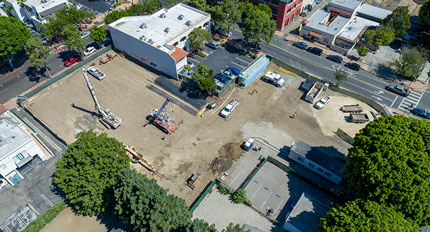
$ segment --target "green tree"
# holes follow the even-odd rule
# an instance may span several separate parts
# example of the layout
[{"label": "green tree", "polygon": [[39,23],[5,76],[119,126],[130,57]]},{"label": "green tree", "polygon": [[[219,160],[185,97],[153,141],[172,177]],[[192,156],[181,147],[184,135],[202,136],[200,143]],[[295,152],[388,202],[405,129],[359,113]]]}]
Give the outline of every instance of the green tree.
[{"label": "green tree", "polygon": [[259,10],[264,12],[267,16],[271,18],[272,16],[272,11],[270,7],[266,4],[262,3],[259,3],[257,6],[257,7]]},{"label": "green tree", "polygon": [[373,29],[366,30],[366,31],[363,36],[366,42],[370,43],[378,47],[382,46],[386,46],[390,44],[394,41],[395,37],[395,32],[393,28],[389,26],[383,26]]},{"label": "green tree", "polygon": [[54,17],[47,17],[47,22],[41,25],[41,33],[42,35],[51,39],[61,39],[63,28],[67,25],[69,25],[69,23],[63,19]]},{"label": "green tree", "polygon": [[263,40],[268,43],[272,40],[275,30],[276,30],[275,23],[271,18],[271,16],[269,16],[257,6],[255,6],[246,13],[246,17],[243,24],[242,28],[242,32],[245,39],[247,41],[257,45]]},{"label": "green tree", "polygon": [[82,37],[81,39],[80,33],[78,29],[75,24],[71,24],[66,26],[65,26],[62,32],[62,36],[64,37],[64,42],[67,47],[70,51],[77,51],[82,54],[85,50],[85,46],[86,42]]},{"label": "green tree", "polygon": [[336,85],[339,86],[341,82],[346,80],[348,76],[346,72],[344,70],[340,69],[336,69],[335,73],[334,74],[335,78],[337,81]]},{"label": "green tree", "polygon": [[201,50],[203,45],[205,41],[211,41],[212,39],[211,35],[207,30],[200,28],[195,28],[189,35],[189,43],[193,50],[198,51],[196,50]]},{"label": "green tree", "polygon": [[105,16],[104,20],[106,24],[110,24],[114,22],[123,17],[129,16],[129,13],[125,10],[119,9],[121,10],[115,10],[110,12]]},{"label": "green tree", "polygon": [[405,48],[401,50],[399,59],[391,61],[389,64],[395,69],[398,74],[399,75],[408,80],[414,80],[419,76],[426,61],[426,59],[424,55],[421,51],[416,48]]},{"label": "green tree", "polygon": [[224,232],[245,232],[244,225],[240,226],[242,225],[238,224],[234,225],[233,223],[229,223],[229,224],[226,228],[221,231]]},{"label": "green tree", "polygon": [[378,202],[359,200],[349,202],[342,206],[338,206],[331,211],[327,213],[326,217],[321,219],[321,223],[318,228],[320,232],[352,232],[367,231],[390,232],[394,231],[411,232],[417,232],[421,231],[420,227],[415,223],[405,219],[404,215],[387,206],[376,203]]},{"label": "green tree", "polygon": [[368,47],[364,46],[362,46],[358,48],[357,51],[359,55],[363,57],[367,55],[368,53]]},{"label": "green tree", "polygon": [[107,31],[104,27],[100,26],[95,26],[91,29],[90,38],[92,39],[97,43],[103,42],[107,37]]},{"label": "green tree", "polygon": [[188,0],[186,3],[186,4],[203,11],[208,11],[210,7],[210,6],[207,5],[207,1],[205,0]]},{"label": "green tree", "polygon": [[399,6],[394,10],[392,14],[388,15],[383,21],[382,24],[390,27],[394,29],[396,38],[397,37],[401,37],[407,34],[407,32],[411,26],[409,12],[408,6]]},{"label": "green tree", "polygon": [[241,20],[242,13],[241,11],[240,4],[239,0],[226,0],[222,1],[221,5],[214,7],[214,20],[216,23],[216,25],[220,27],[227,32],[230,32],[232,26]]},{"label": "green tree", "polygon": [[157,185],[155,179],[149,179],[145,176],[129,168],[125,168],[120,173],[118,184],[114,190],[115,194],[116,204],[115,209],[117,214],[133,228],[133,231],[171,231],[176,229],[185,228],[191,219],[192,215],[187,206],[184,200],[172,195],[168,195],[166,190]]},{"label": "green tree", "polygon": [[201,63],[198,66],[196,71],[192,74],[192,78],[196,81],[197,81],[197,88],[201,91],[207,94],[211,94],[216,91],[216,87],[214,78],[213,77],[213,70],[208,68],[208,67]]},{"label": "green tree", "polygon": [[32,35],[22,22],[17,19],[13,17],[0,16],[0,59],[4,59],[7,58],[11,67],[13,68],[12,60],[14,55],[23,49],[27,41]]},{"label": "green tree", "polygon": [[130,160],[126,153],[123,144],[115,139],[108,137],[105,133],[98,135],[91,131],[87,132],[82,132],[77,135],[77,140],[69,145],[62,158],[57,162],[53,182],[61,189],[69,203],[73,206],[77,213],[90,216],[99,215],[109,212],[112,208],[113,202],[113,186],[117,185],[117,180],[121,170],[128,167]]},{"label": "green tree", "polygon": [[247,194],[245,190],[243,189],[239,189],[234,192],[232,197],[233,201],[234,202],[238,204],[243,203],[247,200]]},{"label": "green tree", "polygon": [[178,229],[177,232],[217,232],[217,231],[214,224],[210,225],[205,221],[197,218],[195,219],[189,223],[183,228]]},{"label": "green tree", "polygon": [[55,14],[56,18],[60,19],[63,21],[68,23],[69,24],[77,24],[79,23],[88,17],[89,17],[90,13],[86,13],[85,11],[78,9],[74,6],[67,6],[69,7],[64,7],[56,12]]},{"label": "green tree", "polygon": [[45,69],[48,73],[49,77],[51,77],[51,75],[47,66],[48,61],[46,60],[51,56],[50,53],[50,49],[49,47],[44,45],[40,38],[34,37],[29,38],[26,43],[25,49],[30,61],[37,71],[40,71],[42,65],[44,65]]},{"label": "green tree", "polygon": [[430,0],[426,0],[422,6],[420,7],[418,17],[419,23],[429,26],[430,26]]},{"label": "green tree", "polygon": [[139,3],[140,4],[135,4],[130,7],[127,11],[130,16],[135,16],[146,15],[154,13],[160,9],[161,7],[161,5],[159,1],[157,0],[144,0]]},{"label": "green tree", "polygon": [[358,197],[375,201],[381,204],[391,205],[397,211],[403,213],[406,217],[411,219],[421,226],[425,226],[430,224],[430,172],[430,160],[429,156],[430,146],[430,125],[427,121],[401,116],[391,116],[389,117],[381,117],[368,124],[355,136],[353,147],[349,149],[347,160],[345,167],[345,176],[351,189],[357,193]]}]

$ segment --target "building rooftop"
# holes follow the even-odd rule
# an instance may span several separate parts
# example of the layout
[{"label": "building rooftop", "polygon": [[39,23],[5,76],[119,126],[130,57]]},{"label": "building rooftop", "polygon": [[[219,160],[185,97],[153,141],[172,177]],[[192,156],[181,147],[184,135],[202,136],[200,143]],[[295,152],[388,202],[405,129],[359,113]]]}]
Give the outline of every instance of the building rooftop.
[{"label": "building rooftop", "polygon": [[315,29],[329,34],[334,35],[338,34],[347,23],[348,23],[349,19],[344,17],[340,16],[335,17],[331,22],[329,22],[330,18],[330,13],[319,9],[312,16],[307,19],[308,22],[306,26]]},{"label": "building rooftop", "polygon": [[317,227],[320,222],[320,218],[323,218],[330,209],[328,206],[315,199],[306,193],[302,193],[301,197],[299,199],[295,205],[289,216],[287,217],[286,222],[292,225],[301,231],[305,231],[309,232],[314,231],[318,231]]},{"label": "building rooftop", "polygon": [[355,9],[359,7],[362,2],[361,0],[333,0],[330,2],[330,6],[335,7],[336,7],[347,10],[351,12],[355,11]]},{"label": "building rooftop", "polygon": [[298,140],[292,145],[291,150],[303,157],[314,162],[315,163],[319,165],[341,177],[345,176],[344,175],[344,169],[345,161],[340,160],[335,158],[324,152],[320,149],[311,146],[299,140]]},{"label": "building rooftop", "polygon": [[366,4],[364,4],[358,9],[357,13],[359,14],[366,15],[382,20],[381,21],[389,15],[392,14],[392,11],[384,9],[370,5]]},{"label": "building rooftop", "polygon": [[141,40],[167,52],[171,50],[168,46],[173,44],[173,40],[188,30],[192,30],[192,26],[206,19],[210,15],[207,13],[181,3],[167,9],[163,9],[151,15],[141,16],[124,17],[108,25],[133,37]]},{"label": "building rooftop", "polygon": [[379,23],[369,20],[359,17],[353,17],[352,19],[345,28],[339,35],[339,36],[343,38],[351,41],[356,42],[364,31],[370,26],[377,26],[380,24]]},{"label": "building rooftop", "polygon": [[20,122],[15,119],[9,111],[4,111],[0,116],[0,160],[7,156],[11,152],[21,146],[25,143],[32,139]]},{"label": "building rooftop", "polygon": [[41,16],[43,17],[50,14],[54,13],[60,9],[66,6],[67,0],[27,0],[23,3],[26,5],[30,7],[34,7],[39,14],[42,12],[46,12]]}]

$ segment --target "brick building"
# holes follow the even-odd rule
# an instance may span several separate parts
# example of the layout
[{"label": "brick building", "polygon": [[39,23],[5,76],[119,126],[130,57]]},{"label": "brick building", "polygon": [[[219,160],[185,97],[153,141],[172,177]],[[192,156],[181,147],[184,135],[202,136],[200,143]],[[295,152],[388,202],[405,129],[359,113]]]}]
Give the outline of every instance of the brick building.
[{"label": "brick building", "polygon": [[286,26],[292,21],[294,20],[294,18],[300,14],[302,9],[303,0],[252,0],[253,4],[257,4],[261,3],[266,4],[272,9],[272,17],[277,20],[276,21],[276,29],[281,30]]}]

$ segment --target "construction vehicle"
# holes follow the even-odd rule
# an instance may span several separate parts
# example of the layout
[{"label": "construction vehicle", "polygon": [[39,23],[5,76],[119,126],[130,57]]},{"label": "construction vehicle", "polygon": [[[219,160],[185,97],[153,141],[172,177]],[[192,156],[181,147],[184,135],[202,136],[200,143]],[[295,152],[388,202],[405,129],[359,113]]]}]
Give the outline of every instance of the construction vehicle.
[{"label": "construction vehicle", "polygon": [[114,129],[118,128],[121,124],[122,122],[121,118],[120,118],[114,114],[108,109],[103,109],[98,100],[94,91],[94,89],[87,75],[87,73],[83,67],[82,70],[85,79],[87,83],[87,86],[90,92],[95,103],[95,107],[98,112],[98,116],[100,120],[105,126],[110,127]]},{"label": "construction vehicle", "polygon": [[365,123],[369,121],[369,118],[367,114],[365,113],[350,113],[350,115],[348,119],[351,121],[349,122],[358,123]]},{"label": "construction vehicle", "polygon": [[277,87],[283,87],[285,85],[285,81],[281,76],[280,74],[274,73],[269,71],[261,78],[265,81],[271,83]]},{"label": "construction vehicle", "polygon": [[154,174],[152,175],[156,175],[160,177],[163,177],[163,174],[162,174],[156,169],[154,165],[147,160],[148,159],[143,158],[143,154],[137,151],[136,147],[132,146],[131,147],[127,146],[126,145],[126,149],[133,157],[133,158],[138,160],[138,163]]},{"label": "construction vehicle", "polygon": [[193,191],[196,186],[196,183],[200,180],[201,176],[200,173],[196,172],[196,174],[193,173],[190,178],[187,179],[187,184]]},{"label": "construction vehicle", "polygon": [[364,110],[363,109],[359,104],[354,104],[356,105],[345,105],[341,107],[341,111],[343,111],[345,113],[360,113]]},{"label": "construction vehicle", "polygon": [[160,109],[153,109],[150,114],[151,115],[150,122],[161,129],[161,130],[167,134],[171,134],[172,133],[178,128],[178,124],[175,121],[171,120],[169,114],[163,110],[167,107],[167,106],[170,100],[166,98],[166,100],[163,104]]}]

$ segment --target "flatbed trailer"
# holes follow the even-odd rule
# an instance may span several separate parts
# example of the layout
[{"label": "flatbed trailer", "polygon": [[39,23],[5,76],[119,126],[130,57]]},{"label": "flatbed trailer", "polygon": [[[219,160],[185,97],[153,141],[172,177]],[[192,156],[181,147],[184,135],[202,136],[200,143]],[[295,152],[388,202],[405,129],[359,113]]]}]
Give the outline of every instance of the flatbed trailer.
[{"label": "flatbed trailer", "polygon": [[341,107],[341,111],[342,111],[346,113],[360,113],[364,110],[363,109],[359,104],[354,104],[356,105],[345,105]]},{"label": "flatbed trailer", "polygon": [[369,118],[367,114],[365,113],[350,113],[349,119],[351,122],[358,123],[365,123],[369,121]]}]

